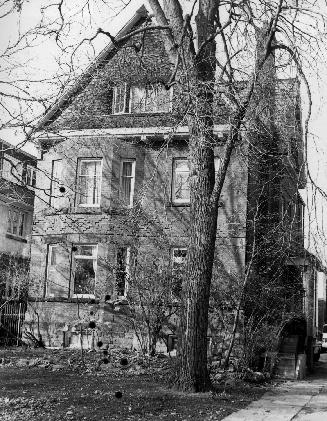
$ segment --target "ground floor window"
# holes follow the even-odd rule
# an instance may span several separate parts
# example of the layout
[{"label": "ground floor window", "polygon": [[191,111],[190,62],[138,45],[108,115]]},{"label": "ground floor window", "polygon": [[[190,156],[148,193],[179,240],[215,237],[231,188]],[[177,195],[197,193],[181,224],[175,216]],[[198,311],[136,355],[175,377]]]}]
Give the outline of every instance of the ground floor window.
[{"label": "ground floor window", "polygon": [[116,262],[116,292],[118,296],[126,296],[128,287],[129,272],[130,260],[130,247],[120,247],[117,249]]},{"label": "ground floor window", "polygon": [[8,211],[8,220],[7,233],[20,237],[24,237],[25,233],[25,221],[26,217],[24,213],[18,210],[10,209]]},{"label": "ground floor window", "polygon": [[95,284],[97,265],[97,245],[83,245],[79,244],[73,246],[73,251],[72,255],[73,259],[73,291],[74,295],[82,296],[87,297],[94,296],[95,292]]}]

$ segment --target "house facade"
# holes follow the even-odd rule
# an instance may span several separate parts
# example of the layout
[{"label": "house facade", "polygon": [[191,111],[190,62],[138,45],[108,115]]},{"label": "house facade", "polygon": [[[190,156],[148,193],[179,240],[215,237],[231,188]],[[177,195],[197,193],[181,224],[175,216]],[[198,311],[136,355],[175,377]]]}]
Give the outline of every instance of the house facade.
[{"label": "house facade", "polygon": [[12,270],[18,275],[20,268],[28,269],[30,254],[30,242],[32,229],[34,198],[35,195],[34,190],[36,179],[36,158],[20,149],[16,149],[13,145],[0,140],[0,245],[1,269],[0,298],[10,297],[17,298],[17,292],[13,287],[12,283],[16,277],[12,272],[10,277],[8,271]]},{"label": "house facade", "polygon": [[[36,199],[32,238],[31,271],[33,278],[25,327],[40,335],[47,346],[92,346],[96,337],[113,345],[137,346],[128,297],[133,288],[132,279],[136,269],[143,263],[146,274],[153,272],[153,283],[160,282],[158,266],[168,264],[173,274],[184,262],[188,247],[189,209],[188,129],[183,119],[183,93],[176,88],[166,89],[163,82],[169,80],[170,66],[159,32],[147,32],[145,36],[135,35],[118,50],[111,43],[69,91],[59,100],[39,123],[37,135],[40,147],[36,186],[39,192]],[[243,142],[234,150],[219,205],[213,288],[230,298],[239,291],[244,279],[245,266],[252,259],[251,249],[258,232],[254,224],[257,193],[261,180],[254,181],[257,165],[250,163],[251,129],[244,131]],[[267,218],[273,214],[276,219],[273,226],[283,251],[283,267],[286,273],[296,252],[303,247],[303,204],[297,192],[304,182],[301,172],[301,151],[299,103],[299,87],[295,80],[277,82],[271,100],[276,104],[276,122],[282,159],[278,171],[271,163],[269,185],[274,187],[274,193],[267,193],[268,211],[263,212],[266,229],[260,231],[267,231]],[[229,112],[222,96],[217,99],[213,134],[214,141],[215,168],[218,172],[229,130]],[[147,9],[142,6],[131,17],[118,36],[147,23],[149,18]],[[212,341],[219,342],[220,323],[216,321],[209,328]],[[167,337],[176,333],[172,323],[164,330]],[[295,269],[292,282],[301,274]],[[287,90],[292,95],[283,95],[283,89]]]}]

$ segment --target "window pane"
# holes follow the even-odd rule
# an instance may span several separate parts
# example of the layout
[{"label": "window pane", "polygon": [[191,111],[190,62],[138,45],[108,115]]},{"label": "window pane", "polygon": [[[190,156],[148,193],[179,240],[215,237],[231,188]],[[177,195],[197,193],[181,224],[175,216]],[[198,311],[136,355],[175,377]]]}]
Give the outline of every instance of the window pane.
[{"label": "window pane", "polygon": [[123,201],[127,206],[131,206],[133,203],[133,196],[134,176],[134,172],[135,162],[133,161],[123,161],[121,165],[122,165],[121,170],[121,198]]},{"label": "window pane", "polygon": [[99,204],[100,200],[101,173],[101,160],[94,160],[92,161],[80,161],[79,180],[79,204],[94,205]]},{"label": "window pane", "polygon": [[116,287],[117,295],[122,296],[125,294],[126,284],[128,274],[127,273],[127,249],[126,247],[122,247],[117,250],[116,275]]},{"label": "window pane", "polygon": [[36,171],[34,170],[32,170],[32,184],[31,182],[32,187],[35,187],[36,183]]},{"label": "window pane", "polygon": [[177,266],[181,265],[185,264],[187,255],[187,249],[177,248],[175,249],[173,249],[173,266],[175,267],[179,267]]},{"label": "window pane", "polygon": [[122,177],[122,188],[123,198],[124,202],[128,205],[130,205],[131,197],[131,178]]},{"label": "window pane", "polygon": [[12,214],[11,210],[8,210],[8,223],[7,232],[12,233]]},{"label": "window pane", "polygon": [[189,171],[188,164],[187,160],[177,160],[174,162],[173,187],[173,200],[180,202],[188,202],[190,198],[189,181]]},{"label": "window pane", "polygon": [[132,174],[132,162],[125,162],[127,161],[123,162],[123,167],[122,172],[123,176],[131,176]]},{"label": "window pane", "polygon": [[214,163],[215,173],[217,173],[219,171],[221,163],[221,159],[218,157],[214,157]]},{"label": "window pane", "polygon": [[19,234],[18,233],[18,213],[14,211],[12,213],[12,233],[15,235]]},{"label": "window pane", "polygon": [[95,253],[96,247],[91,245],[78,245],[76,254],[82,255],[85,256],[91,256],[95,255]]},{"label": "window pane", "polygon": [[50,266],[55,266],[57,263],[57,255],[58,251],[57,246],[50,246],[49,253],[50,251]]},{"label": "window pane", "polygon": [[152,112],[168,112],[170,107],[170,91],[165,89],[162,85],[158,84],[149,84],[145,86],[131,86],[131,113]]},{"label": "window pane", "polygon": [[75,271],[74,294],[94,294],[95,280],[95,263],[93,259],[83,259],[75,258]]},{"label": "window pane", "polygon": [[19,231],[18,235],[21,236],[23,236],[24,232],[24,225],[25,219],[25,215],[21,213],[20,215],[19,222]]},{"label": "window pane", "polygon": [[114,87],[113,106],[113,112],[114,114],[121,113],[125,112],[125,99],[126,87],[125,85],[122,85]]}]

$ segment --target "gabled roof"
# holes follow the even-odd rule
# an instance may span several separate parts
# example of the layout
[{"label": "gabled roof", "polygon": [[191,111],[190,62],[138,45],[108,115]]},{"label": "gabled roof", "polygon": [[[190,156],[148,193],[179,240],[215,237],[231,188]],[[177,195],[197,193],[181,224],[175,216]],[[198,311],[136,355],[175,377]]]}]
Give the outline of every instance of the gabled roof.
[{"label": "gabled roof", "polygon": [[[88,84],[91,80],[96,70],[103,66],[111,55],[116,53],[117,49],[111,40],[107,46],[103,49],[97,57],[85,70],[81,76],[77,78],[73,85],[67,88],[67,89],[61,96],[50,108],[31,131],[29,137],[36,132],[41,130],[56,119],[70,105],[74,99]],[[146,19],[149,15],[148,11],[149,7],[144,5],[142,1],[136,0],[126,8],[127,13],[124,14],[125,22],[117,31],[113,31],[111,35],[115,37],[117,44],[121,38],[128,34],[133,27]]]}]

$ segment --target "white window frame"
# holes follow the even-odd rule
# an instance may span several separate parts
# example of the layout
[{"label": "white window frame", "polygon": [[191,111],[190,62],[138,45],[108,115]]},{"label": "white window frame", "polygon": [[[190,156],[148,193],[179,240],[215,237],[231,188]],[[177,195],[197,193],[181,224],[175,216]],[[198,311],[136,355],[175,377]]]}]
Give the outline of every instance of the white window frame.
[{"label": "white window frame", "polygon": [[97,271],[98,246],[98,244],[82,244],[78,243],[80,244],[74,244],[73,247],[93,247],[92,254],[93,255],[86,255],[71,253],[73,254],[72,277],[73,281],[72,284],[72,298],[87,298],[94,299],[95,297],[95,289],[93,294],[78,294],[74,293],[75,287],[75,272],[76,268],[75,261],[76,259],[83,260],[91,260],[95,261],[94,270],[95,274],[94,279],[94,290],[96,285]]},{"label": "white window frame", "polygon": [[[18,238],[25,238],[26,236],[26,224],[27,214],[21,210],[14,208],[10,208],[12,209],[8,209],[7,233],[8,234]],[[14,211],[18,216],[18,234],[13,233],[13,223],[12,217]],[[22,235],[19,234],[20,229],[22,224]]]},{"label": "white window frame", "polygon": [[[172,111],[173,88],[170,88],[169,93],[169,105],[168,110],[158,110],[157,108],[149,111],[144,110],[138,111],[132,111],[133,99],[133,89],[137,88],[144,92],[144,96],[146,99],[147,86],[145,85],[131,85],[130,88],[130,92],[129,105],[128,109],[130,114],[143,114],[164,113],[168,113]],[[159,86],[163,88],[162,84],[157,83],[149,84],[150,85],[154,87],[155,87]]]},{"label": "white window frame", "polygon": [[[101,158],[80,158],[78,159],[77,170],[77,201],[76,205],[79,207],[94,208],[98,208],[100,207],[101,199],[102,175],[103,163],[103,159]],[[99,189],[98,202],[96,203],[90,204],[84,203],[80,203],[81,193],[81,188],[80,177],[84,177],[80,175],[81,167],[82,162],[96,162],[94,161],[100,162],[99,179]]]},{"label": "white window frame", "polygon": [[176,198],[176,163],[180,161],[186,161],[188,166],[188,161],[186,157],[177,157],[173,159],[172,178],[172,203],[175,204],[189,204],[190,202],[190,198],[188,199],[180,198]]},{"label": "white window frame", "polygon": [[[125,114],[126,112],[127,91],[127,83],[123,83],[125,84],[115,85],[113,88],[112,110],[112,114],[114,115]],[[119,109],[116,113],[116,105],[118,93],[119,88],[124,90],[124,96],[122,110]]]},{"label": "white window frame", "polygon": [[[130,270],[130,265],[131,251],[131,247],[128,246],[124,247],[122,245],[121,249],[124,248],[126,249],[125,266],[125,277],[124,294],[122,295],[118,295],[118,291],[116,289],[117,295],[117,297],[122,297],[120,298],[126,297],[128,292],[129,286]],[[118,251],[117,249],[116,258],[116,265],[117,263],[117,259]]]},{"label": "white window frame", "polygon": [[[134,159],[125,158],[121,160],[120,167],[120,198],[122,202],[126,199],[123,196],[123,178],[130,178],[131,180],[131,188],[129,200],[129,203],[126,204],[127,208],[132,208],[133,206],[134,196],[135,178],[135,174],[136,160]],[[123,175],[123,164],[127,162],[132,164],[132,171],[131,176],[127,176],[129,177]]]}]

